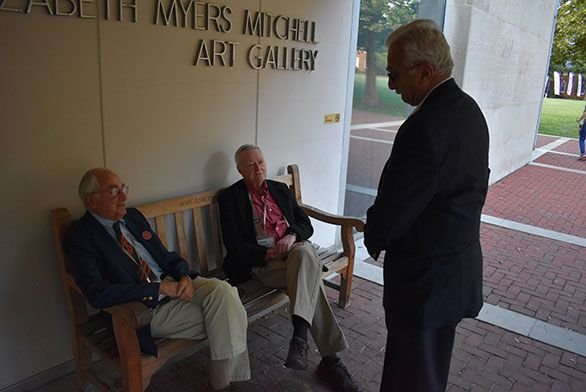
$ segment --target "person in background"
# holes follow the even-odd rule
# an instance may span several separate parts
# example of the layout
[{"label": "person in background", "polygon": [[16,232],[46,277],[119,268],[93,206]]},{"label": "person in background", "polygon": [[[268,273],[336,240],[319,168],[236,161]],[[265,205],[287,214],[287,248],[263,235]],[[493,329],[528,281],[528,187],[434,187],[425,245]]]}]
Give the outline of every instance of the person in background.
[{"label": "person in background", "polygon": [[586,139],[586,105],[582,115],[576,120],[578,123],[579,141],[580,157],[577,159],[581,161],[586,161],[585,141]]}]

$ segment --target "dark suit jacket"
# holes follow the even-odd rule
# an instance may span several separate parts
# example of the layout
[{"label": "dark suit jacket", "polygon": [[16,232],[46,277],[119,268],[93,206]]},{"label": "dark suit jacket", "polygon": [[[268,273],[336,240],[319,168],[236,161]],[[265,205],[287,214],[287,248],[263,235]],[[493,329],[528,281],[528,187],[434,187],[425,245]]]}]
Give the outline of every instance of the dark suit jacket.
[{"label": "dark suit jacket", "polygon": [[[249,279],[252,267],[262,267],[266,265],[265,257],[268,249],[257,244],[255,229],[253,224],[252,207],[244,180],[240,180],[222,192],[219,198],[219,203],[222,233],[223,239],[227,254],[224,260],[223,268],[233,285]],[[268,189],[290,225],[286,232],[296,235],[298,241],[308,240],[314,232],[308,217],[299,206],[288,186],[283,183],[267,180]]]},{"label": "dark suit jacket", "polygon": [[[90,213],[86,212],[80,220],[74,222],[64,244],[66,253],[70,256],[73,276],[91,306],[99,309],[126,302],[138,301],[149,307],[154,308],[158,305],[159,283],[146,283],[139,279],[136,265],[124,252],[118,243]],[[138,210],[129,208],[125,217],[126,227],[154,258],[166,275],[170,275],[177,280],[186,275],[193,277],[197,274],[190,270],[187,262],[174,252],[170,252],[164,247],[156,233],[152,231],[148,222]],[[157,350],[150,334],[150,328],[147,326],[138,331],[142,352],[156,356]]]},{"label": "dark suit jacket", "polygon": [[386,250],[384,265],[384,301],[389,327],[416,328],[424,329],[457,324],[463,317],[475,317],[482,306],[482,257],[479,239],[480,216],[488,188],[488,152],[489,140],[487,124],[476,102],[459,88],[454,80],[450,79],[436,88],[427,98],[420,108],[409,117],[400,128],[395,139],[391,155],[384,167],[380,180],[376,199],[368,211],[364,237],[366,247],[371,255]]}]

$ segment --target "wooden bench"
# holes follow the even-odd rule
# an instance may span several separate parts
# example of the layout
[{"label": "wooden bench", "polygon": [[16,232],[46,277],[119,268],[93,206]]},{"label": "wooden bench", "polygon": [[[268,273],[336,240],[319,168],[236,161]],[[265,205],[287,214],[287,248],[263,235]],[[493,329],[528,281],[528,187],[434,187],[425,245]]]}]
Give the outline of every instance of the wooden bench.
[{"label": "wooden bench", "polygon": [[[90,308],[71,274],[68,260],[62,249],[62,240],[70,228],[71,216],[66,208],[51,210],[51,221],[54,241],[72,329],[73,350],[78,384],[82,390],[88,382],[105,391],[111,391],[114,385],[102,377],[102,371],[97,370],[92,354],[100,358],[101,362],[112,366],[121,377],[117,384],[124,391],[143,391],[147,387],[154,372],[172,357],[180,353],[187,355],[206,345],[206,341],[193,341],[185,339],[156,339],[159,352],[158,358],[141,354],[135,330],[149,323],[152,316],[147,307],[139,302],[126,303],[97,311]],[[224,278],[221,267],[224,252],[221,240],[217,199],[221,190],[212,190],[136,206],[149,220],[163,242],[168,248],[176,251],[203,275]],[[337,272],[340,276],[340,284],[335,284],[327,281],[328,286],[339,290],[338,306],[344,307],[348,304],[351,290],[355,250],[352,230],[362,231],[363,223],[360,219],[332,215],[302,204],[298,169],[296,165],[289,165],[288,174],[274,178],[289,185],[301,206],[309,216],[321,221],[339,226],[342,249],[320,249],[320,256],[329,270],[326,274]],[[250,322],[287,303],[288,299],[283,292],[265,287],[252,280],[237,286]]]}]

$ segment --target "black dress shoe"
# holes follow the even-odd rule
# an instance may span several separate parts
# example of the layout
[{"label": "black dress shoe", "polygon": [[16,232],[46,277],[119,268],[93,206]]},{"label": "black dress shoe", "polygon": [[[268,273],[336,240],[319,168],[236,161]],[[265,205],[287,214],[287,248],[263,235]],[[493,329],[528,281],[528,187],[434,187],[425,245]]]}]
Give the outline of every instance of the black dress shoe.
[{"label": "black dress shoe", "polygon": [[362,392],[363,390],[357,382],[352,377],[344,364],[340,360],[333,362],[327,362],[322,359],[317,369],[317,373],[318,377],[326,382],[337,392]]},{"label": "black dress shoe", "polygon": [[284,364],[285,367],[298,370],[308,370],[308,346],[307,342],[297,337],[293,337],[290,343],[288,354],[287,358]]}]

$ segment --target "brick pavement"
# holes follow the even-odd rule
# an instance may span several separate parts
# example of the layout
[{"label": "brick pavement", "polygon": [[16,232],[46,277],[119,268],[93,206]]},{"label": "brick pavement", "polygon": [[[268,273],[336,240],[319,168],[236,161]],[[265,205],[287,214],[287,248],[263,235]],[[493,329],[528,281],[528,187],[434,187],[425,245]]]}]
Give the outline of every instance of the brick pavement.
[{"label": "brick pavement", "polygon": [[484,286],[485,302],[584,334],[586,333],[586,248],[486,224],[481,224],[481,239],[484,257]]},{"label": "brick pavement", "polygon": [[[487,224],[482,223],[480,233],[484,259],[484,302],[586,335],[586,262],[586,248]],[[381,258],[377,262],[370,258],[364,261],[370,264],[382,267]]]},{"label": "brick pavement", "polygon": [[578,139],[574,139],[572,140],[566,141],[566,142],[559,146],[553,149],[553,151],[563,152],[568,153],[579,155],[579,152]]},{"label": "brick pavement", "polygon": [[523,167],[491,186],[489,190],[483,212],[485,214],[564,233],[586,238],[586,178],[586,174],[579,174],[530,165]]},{"label": "brick pavement", "polygon": [[[586,391],[586,358],[575,355],[477,320],[466,320],[458,326],[449,381],[448,391]],[[350,306],[345,310],[334,307],[334,311],[349,341],[350,349],[341,355],[353,375],[360,380],[366,391],[373,392],[378,390],[382,369],[386,331],[384,325],[384,312],[381,305],[382,287],[356,277]],[[238,390],[243,392],[264,391],[286,392],[309,391],[323,392],[331,390],[318,379],[313,371],[303,372],[286,369],[279,365],[284,361],[291,328],[285,309],[281,309],[250,325],[249,339],[253,377],[252,381],[238,384]],[[205,370],[202,365],[208,359],[206,350],[156,373],[148,392],[204,390]],[[314,366],[320,361],[314,346],[310,344],[310,360]],[[330,300],[334,300],[335,294],[329,290]]]},{"label": "brick pavement", "polygon": [[579,161],[578,159],[579,155],[571,156],[573,155],[565,155],[553,153],[547,153],[534,160],[534,162],[538,163],[551,165],[566,168],[583,171],[586,176],[586,161]]},{"label": "brick pavement", "polygon": [[558,137],[551,136],[547,135],[538,134],[537,139],[535,144],[536,148],[539,148],[544,146],[558,139]]},{"label": "brick pavement", "polygon": [[516,334],[477,320],[464,320],[458,327],[451,366],[448,391],[512,391],[521,392],[570,391],[581,392],[586,391],[586,358],[567,352],[537,341]]}]

